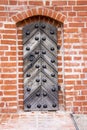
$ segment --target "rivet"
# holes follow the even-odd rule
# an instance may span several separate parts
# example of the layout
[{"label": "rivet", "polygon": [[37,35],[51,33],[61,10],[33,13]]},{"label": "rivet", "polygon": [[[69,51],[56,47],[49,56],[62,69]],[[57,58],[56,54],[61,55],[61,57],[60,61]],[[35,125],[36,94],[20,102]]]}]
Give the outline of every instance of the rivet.
[{"label": "rivet", "polygon": [[51,29],[50,34],[52,34],[53,36],[54,32],[53,29],[52,31]]},{"label": "rivet", "polygon": [[35,60],[33,59],[35,58],[33,54],[32,54],[29,56],[29,60],[31,61]]},{"label": "rivet", "polygon": [[30,33],[30,31],[28,31],[27,30],[26,35],[29,35]]},{"label": "rivet", "polygon": [[47,82],[47,80],[46,79],[42,79],[43,82]]},{"label": "rivet", "polygon": [[38,96],[39,98],[40,94],[39,92],[35,94],[37,95],[35,96]]},{"label": "rivet", "polygon": [[35,51],[35,54],[39,54],[39,51]]},{"label": "rivet", "polygon": [[43,96],[47,96],[47,93],[45,92],[44,91]]},{"label": "rivet", "polygon": [[52,106],[55,108],[56,106],[55,102]]},{"label": "rivet", "polygon": [[46,51],[42,51],[42,54],[46,54]]},{"label": "rivet", "polygon": [[36,79],[36,82],[40,82],[40,79]]},{"label": "rivet", "polygon": [[50,50],[53,51],[55,50],[54,47],[51,47]]},{"label": "rivet", "polygon": [[43,24],[40,26],[44,29],[46,26]]},{"label": "rivet", "polygon": [[37,107],[40,108],[41,108],[41,104],[38,104]]},{"label": "rivet", "polygon": [[46,39],[46,37],[42,37],[42,40],[45,41]]},{"label": "rivet", "polygon": [[37,65],[34,67],[38,68],[41,66]]},{"label": "rivet", "polygon": [[35,40],[39,40],[39,37],[35,37]]},{"label": "rivet", "polygon": [[39,27],[38,24],[35,24],[35,28],[38,28]]},{"label": "rivet", "polygon": [[29,51],[30,49],[30,47],[26,47],[26,50]]},{"label": "rivet", "polygon": [[55,74],[53,73],[50,75],[53,77],[55,77]]},{"label": "rivet", "polygon": [[31,108],[31,107],[30,103],[28,106],[27,104],[27,108]]},{"label": "rivet", "polygon": [[51,59],[51,62],[54,63],[56,61],[53,59]]},{"label": "rivet", "polygon": [[26,74],[26,77],[30,77],[32,75],[30,74]]},{"label": "rivet", "polygon": [[47,108],[47,105],[45,104],[44,103],[43,108]]},{"label": "rivet", "polygon": [[43,68],[46,68],[46,65],[42,65]]},{"label": "rivet", "polygon": [[29,88],[27,88],[27,91],[30,92],[32,90]]},{"label": "rivet", "polygon": [[52,88],[52,91],[55,92],[56,90],[56,88]]}]

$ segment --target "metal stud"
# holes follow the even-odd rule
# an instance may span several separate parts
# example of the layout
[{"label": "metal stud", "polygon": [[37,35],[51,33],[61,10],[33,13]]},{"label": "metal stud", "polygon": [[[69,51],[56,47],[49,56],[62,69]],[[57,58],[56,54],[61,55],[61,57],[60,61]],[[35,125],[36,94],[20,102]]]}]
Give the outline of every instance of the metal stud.
[{"label": "metal stud", "polygon": [[39,40],[39,37],[35,37],[35,40]]},{"label": "metal stud", "polygon": [[41,66],[37,65],[34,67],[38,68]]},{"label": "metal stud", "polygon": [[31,108],[31,105],[29,104],[28,103],[27,108]]},{"label": "metal stud", "polygon": [[42,51],[42,54],[46,54],[46,51]]},{"label": "metal stud", "polygon": [[40,26],[44,29],[46,26],[43,24]]},{"label": "metal stud", "polygon": [[26,50],[29,51],[30,49],[30,47],[26,47]]},{"label": "metal stud", "polygon": [[42,40],[45,41],[46,39],[46,37],[42,37]]},{"label": "metal stud", "polygon": [[43,68],[46,68],[46,65],[42,65]]},{"label": "metal stud", "polygon": [[27,30],[26,35],[29,35],[30,33],[30,31],[28,31]]},{"label": "metal stud", "polygon": [[47,105],[45,104],[44,103],[43,108],[47,108]]},{"label": "metal stud", "polygon": [[47,93],[45,92],[44,91],[43,96],[47,96]]},{"label": "metal stud", "polygon": [[47,82],[47,80],[46,79],[42,79],[43,82]]},{"label": "metal stud", "polygon": [[50,50],[53,51],[55,50],[54,47],[51,47]]},{"label": "metal stud", "polygon": [[52,34],[53,36],[54,32],[53,29],[52,31],[51,29],[50,34]]},{"label": "metal stud", "polygon": [[36,82],[40,82],[40,79],[36,79]]},{"label": "metal stud", "polygon": [[28,73],[27,75],[26,73],[26,77],[30,77],[32,75]]},{"label": "metal stud", "polygon": [[56,88],[52,88],[52,92],[55,92],[56,90]]},{"label": "metal stud", "polygon": [[39,27],[38,24],[35,24],[35,28],[38,28]]},{"label": "metal stud", "polygon": [[35,51],[35,54],[39,54],[39,51]]},{"label": "metal stud", "polygon": [[35,94],[37,95],[35,96],[38,96],[39,98],[40,94],[39,92]]},{"label": "metal stud", "polygon": [[27,88],[27,91],[30,92],[32,90],[29,88]]},{"label": "metal stud", "polygon": [[56,106],[55,102],[52,106],[53,107],[55,108]]},{"label": "metal stud", "polygon": [[53,59],[51,59],[51,62],[54,63],[56,61]]},{"label": "metal stud", "polygon": [[33,54],[32,54],[29,56],[29,60],[31,61],[35,60],[33,59],[35,58]]},{"label": "metal stud", "polygon": [[53,77],[55,77],[55,74],[53,73],[50,75]]},{"label": "metal stud", "polygon": [[40,108],[41,108],[41,104],[38,104],[37,107]]}]

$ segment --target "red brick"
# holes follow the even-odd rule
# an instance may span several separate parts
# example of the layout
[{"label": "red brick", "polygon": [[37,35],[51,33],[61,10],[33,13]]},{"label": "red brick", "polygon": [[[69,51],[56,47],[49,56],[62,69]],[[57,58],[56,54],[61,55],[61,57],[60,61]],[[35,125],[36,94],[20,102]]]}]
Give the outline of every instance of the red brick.
[{"label": "red brick", "polygon": [[13,0],[10,0],[9,3],[11,5],[17,5],[17,1]]},{"label": "red brick", "polygon": [[87,12],[81,12],[81,11],[77,13],[77,16],[87,16]]},{"label": "red brick", "polygon": [[43,5],[43,2],[41,1],[29,1],[29,4],[32,5],[39,5],[37,6],[42,5]]},{"label": "red brick", "polygon": [[10,63],[8,63],[4,62],[6,63],[1,63],[1,67],[16,67],[16,62]]},{"label": "red brick", "polygon": [[15,91],[4,91],[4,95],[7,96],[16,96],[17,94],[17,92]]},{"label": "red brick", "polygon": [[1,74],[1,78],[16,78],[16,74]]},{"label": "red brick", "polygon": [[0,0],[0,5],[8,5],[8,0]]},{"label": "red brick", "polygon": [[16,90],[17,86],[15,85],[4,85],[0,87],[2,88],[0,89],[5,90]]},{"label": "red brick", "polygon": [[52,5],[55,6],[59,5],[57,6],[63,5],[61,6],[65,5],[63,6],[67,5],[67,1],[52,1]]},{"label": "red brick", "polygon": [[77,96],[76,95],[75,100],[81,100],[79,101],[84,100],[85,100],[85,96]]},{"label": "red brick", "polygon": [[87,6],[82,7],[84,6],[76,6],[72,8],[74,9],[72,10],[77,11],[87,11]]},{"label": "red brick", "polygon": [[77,23],[69,23],[69,27],[84,27],[84,23],[79,22]]},{"label": "red brick", "polygon": [[12,45],[16,44],[16,41],[14,40],[1,40],[1,44],[5,44],[10,45],[8,44]]},{"label": "red brick", "polygon": [[77,5],[87,5],[87,1],[85,0],[86,1],[83,0],[81,1],[77,1]]}]

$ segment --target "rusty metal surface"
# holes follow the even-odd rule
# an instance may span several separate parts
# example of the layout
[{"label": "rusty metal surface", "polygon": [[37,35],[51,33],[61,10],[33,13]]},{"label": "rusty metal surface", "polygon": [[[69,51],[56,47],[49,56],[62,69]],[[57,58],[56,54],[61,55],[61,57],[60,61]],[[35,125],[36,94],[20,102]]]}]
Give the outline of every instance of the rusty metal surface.
[{"label": "rusty metal surface", "polygon": [[57,74],[58,76],[57,67],[57,29],[53,26],[47,23],[43,22],[34,22],[34,23],[27,25],[23,28],[23,43],[24,49],[23,47],[24,57],[24,109],[25,111],[34,110],[38,110],[42,111],[47,110],[58,110],[58,87]]}]

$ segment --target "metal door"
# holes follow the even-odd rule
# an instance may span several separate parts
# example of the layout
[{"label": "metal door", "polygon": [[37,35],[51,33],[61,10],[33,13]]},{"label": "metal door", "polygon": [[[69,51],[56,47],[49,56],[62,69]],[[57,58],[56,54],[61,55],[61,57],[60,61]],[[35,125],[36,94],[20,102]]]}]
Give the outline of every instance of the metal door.
[{"label": "metal door", "polygon": [[57,74],[58,74],[57,69],[57,29],[53,25],[43,22],[35,22],[25,26],[23,29],[23,41],[24,49],[23,47],[24,55],[24,109],[25,111],[34,110],[56,110],[58,109],[58,86],[57,81],[58,83]]}]

